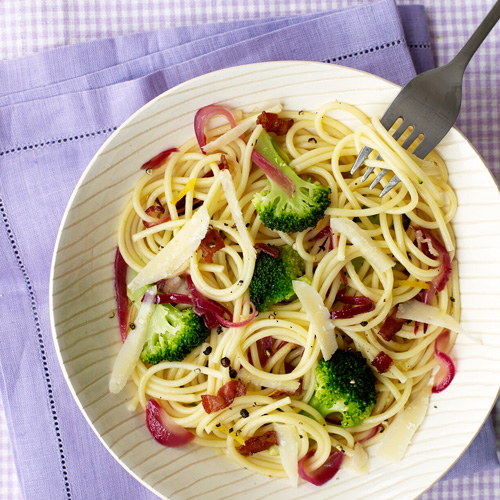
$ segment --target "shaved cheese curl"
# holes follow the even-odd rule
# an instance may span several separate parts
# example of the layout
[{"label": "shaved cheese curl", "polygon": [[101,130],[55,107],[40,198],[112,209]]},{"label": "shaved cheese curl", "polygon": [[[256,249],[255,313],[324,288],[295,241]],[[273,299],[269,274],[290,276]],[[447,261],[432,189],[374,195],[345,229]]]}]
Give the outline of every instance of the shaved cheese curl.
[{"label": "shaved cheese curl", "polygon": [[189,258],[196,250],[200,245],[207,232],[210,218],[206,208],[202,205],[194,214],[192,218],[187,221],[181,229],[167,245],[151,260],[146,265],[131,282],[128,286],[129,289],[134,290],[155,282],[178,275]]},{"label": "shaved cheese curl", "polygon": [[326,308],[320,295],[312,286],[305,282],[304,281],[293,281],[293,288],[299,300],[314,331],[324,358],[326,360],[330,359],[333,354],[336,350],[338,346],[336,338],[334,325],[330,317],[330,311]]},{"label": "shaved cheese curl", "polygon": [[356,223],[349,219],[332,217],[330,221],[332,229],[346,236],[349,241],[360,251],[365,259],[368,260],[377,271],[382,274],[392,268],[395,264],[394,260],[384,253],[381,249],[369,235],[366,231],[359,227]]},{"label": "shaved cheese curl", "polygon": [[414,299],[407,302],[399,304],[396,314],[396,318],[400,318],[429,324],[442,327],[458,333],[464,333],[464,329],[453,317],[434,306],[428,305]]}]

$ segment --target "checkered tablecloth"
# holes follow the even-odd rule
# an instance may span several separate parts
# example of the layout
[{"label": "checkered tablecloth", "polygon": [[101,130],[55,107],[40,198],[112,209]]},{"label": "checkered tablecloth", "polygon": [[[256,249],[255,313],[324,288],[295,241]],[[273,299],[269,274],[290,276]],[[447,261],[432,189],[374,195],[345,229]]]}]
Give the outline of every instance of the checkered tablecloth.
[{"label": "checkered tablecloth", "polygon": [[[0,4],[0,59],[11,59],[69,44],[174,26],[242,19],[262,18],[319,12],[358,4],[368,0],[120,0],[2,0]],[[466,72],[462,110],[457,125],[483,156],[498,181],[500,180],[500,70],[496,68],[500,52],[500,26],[497,26],[472,60]],[[493,4],[495,0],[399,0],[403,4],[424,4],[429,18],[436,64],[441,65],[449,61],[462,46]],[[422,500],[463,498],[478,499],[500,498],[500,469],[439,483],[422,496]],[[3,406],[0,398],[0,500],[21,500],[22,496],[15,468]],[[497,434],[497,450],[500,448],[500,406],[498,402],[493,414]]]}]

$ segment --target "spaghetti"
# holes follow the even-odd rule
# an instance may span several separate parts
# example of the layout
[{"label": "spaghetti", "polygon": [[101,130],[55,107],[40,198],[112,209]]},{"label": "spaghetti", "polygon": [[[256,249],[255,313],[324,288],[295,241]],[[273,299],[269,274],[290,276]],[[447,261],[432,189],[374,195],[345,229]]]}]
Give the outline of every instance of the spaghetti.
[{"label": "spaghetti", "polygon": [[[262,129],[255,115],[233,110],[234,123],[204,131],[203,151],[195,137],[162,157],[160,164],[148,169],[138,181],[120,217],[118,234],[119,250],[129,268],[139,273],[172,242],[193,247],[186,255],[181,245],[169,276],[176,288],[185,286],[177,277],[189,275],[195,290],[209,301],[223,306],[237,326],[212,328],[205,342],[180,362],[162,361],[151,367],[136,359],[131,377],[138,390],[129,408],[132,412],[138,404],[145,409],[153,397],[174,423],[194,433],[195,444],[221,449],[240,465],[256,473],[297,480],[296,466],[290,466],[288,453],[301,470],[318,471],[332,456],[332,450],[358,461],[365,447],[382,440],[398,415],[421,398],[425,409],[436,366],[436,353],[449,351],[456,335],[460,311],[457,265],[451,221],[458,205],[444,163],[435,152],[422,161],[401,147],[376,119],[369,119],[356,106],[332,101],[316,112],[272,109],[281,119],[294,120],[285,135],[273,136],[279,149],[290,158],[289,165],[302,179],[310,179],[330,188],[330,205],[319,225],[298,233],[284,233],[266,228],[257,214],[251,200],[269,184],[265,174],[252,160],[252,152]],[[292,246],[304,261],[307,281],[331,315],[325,323],[338,349],[359,351],[369,363],[376,378],[376,402],[370,416],[356,427],[344,427],[325,417],[308,404],[314,391],[314,368],[324,354],[324,341],[303,300],[295,297],[249,319],[254,311],[248,297],[258,248]],[[174,238],[202,209],[207,211],[209,221],[202,234],[214,228],[224,241],[207,260],[197,239],[190,241],[191,225],[180,242]],[[245,392],[234,397],[227,407],[207,414],[201,396],[216,395],[234,379],[245,385]],[[385,182],[370,191],[370,178],[361,181],[363,173],[372,166],[376,173],[386,167],[403,181],[393,191],[379,198]],[[255,452],[242,452],[248,441],[277,431],[279,439]],[[354,161],[363,145],[375,151],[358,172],[349,174]],[[410,320],[413,303],[424,307],[427,323]],[[349,114],[361,123],[353,131],[334,116]],[[448,345],[437,352],[434,344],[451,329]],[[159,281],[153,272],[147,282]],[[405,312],[398,311],[398,304],[406,304]],[[131,308],[130,324],[137,309]],[[358,308],[369,301],[373,307]]]}]

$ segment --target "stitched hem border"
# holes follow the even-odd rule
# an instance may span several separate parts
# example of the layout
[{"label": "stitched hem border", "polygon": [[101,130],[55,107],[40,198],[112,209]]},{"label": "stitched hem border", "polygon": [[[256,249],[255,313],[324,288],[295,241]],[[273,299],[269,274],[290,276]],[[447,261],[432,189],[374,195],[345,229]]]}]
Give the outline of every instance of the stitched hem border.
[{"label": "stitched hem border", "polygon": [[40,355],[42,360],[43,371],[47,392],[47,397],[53,422],[57,443],[60,463],[65,489],[65,493],[67,500],[71,500],[72,496],[61,433],[59,419],[57,415],[55,398],[53,392],[51,375],[48,368],[47,355],[42,332],[35,291],[31,280],[25,266],[6,212],[3,198],[0,196],[0,212],[7,234],[13,252],[19,269],[23,276],[25,282],[32,313],[32,317],[37,337]]},{"label": "stitched hem border", "polygon": [[56,145],[72,142],[79,140],[90,138],[114,132],[118,127],[116,126],[98,130],[97,131],[89,132],[67,137],[55,139],[51,139],[27,145],[9,148],[0,152],[0,157],[15,153],[31,150],[42,148],[47,146]]},{"label": "stitched hem border", "polygon": [[378,51],[393,47],[394,46],[400,45],[406,41],[403,39],[398,39],[390,42],[381,43],[373,47],[368,48],[364,49],[351,53],[329,58],[323,59],[322,62],[330,63],[334,63],[352,58],[361,56]]}]

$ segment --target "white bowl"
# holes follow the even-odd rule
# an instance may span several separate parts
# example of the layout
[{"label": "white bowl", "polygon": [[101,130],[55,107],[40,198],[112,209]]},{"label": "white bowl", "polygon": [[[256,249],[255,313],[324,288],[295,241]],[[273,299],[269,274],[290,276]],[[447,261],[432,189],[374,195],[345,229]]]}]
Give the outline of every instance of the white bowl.
[{"label": "white bowl", "polygon": [[480,338],[483,344],[476,344],[460,336],[452,353],[457,365],[457,377],[445,392],[433,396],[428,414],[401,463],[389,465],[371,456],[369,475],[358,476],[342,468],[334,480],[319,488],[305,483],[294,489],[287,481],[258,476],[240,468],[218,452],[191,444],[179,449],[164,448],[151,438],[141,409],[131,414],[126,409],[127,390],[115,396],[108,391],[109,376],[121,342],[114,310],[113,267],[118,216],[131,192],[140,165],[166,148],[181,144],[193,135],[193,116],[202,106],[216,102],[247,109],[258,108],[270,102],[282,102],[285,108],[315,110],[326,102],[337,99],[359,106],[368,115],[381,115],[398,91],[398,86],[367,73],[329,64],[302,62],[270,62],[225,69],[193,79],[166,92],[143,107],[121,126],[104,144],[86,169],[67,207],[56,244],[51,279],[51,316],[54,338],[63,372],[79,407],[104,445],[127,470],[160,497],[179,500],[200,499],[252,500],[274,497],[292,499],[408,499],[417,497],[446,472],[464,451],[479,430],[496,399],[500,384],[500,259],[500,198],[497,186],[478,154],[457,130],[451,130],[438,149],[450,170],[450,181],[458,194],[459,206],[453,226],[456,233],[462,303],[462,324],[468,332]]}]

